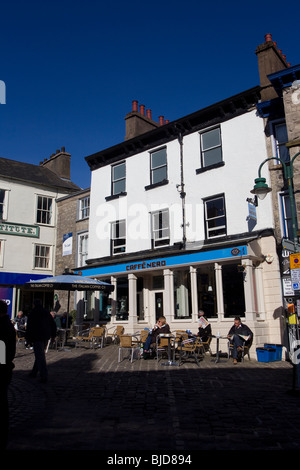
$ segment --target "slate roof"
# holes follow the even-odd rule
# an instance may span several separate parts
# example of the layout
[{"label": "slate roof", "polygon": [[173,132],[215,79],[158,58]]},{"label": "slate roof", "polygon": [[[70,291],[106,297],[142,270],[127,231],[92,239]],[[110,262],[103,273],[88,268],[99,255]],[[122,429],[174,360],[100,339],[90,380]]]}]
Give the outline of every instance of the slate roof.
[{"label": "slate roof", "polygon": [[70,181],[64,180],[58,176],[52,171],[45,167],[12,160],[4,158],[0,158],[0,176],[21,180],[25,182],[58,188],[62,190],[69,191],[77,191],[82,189]]}]

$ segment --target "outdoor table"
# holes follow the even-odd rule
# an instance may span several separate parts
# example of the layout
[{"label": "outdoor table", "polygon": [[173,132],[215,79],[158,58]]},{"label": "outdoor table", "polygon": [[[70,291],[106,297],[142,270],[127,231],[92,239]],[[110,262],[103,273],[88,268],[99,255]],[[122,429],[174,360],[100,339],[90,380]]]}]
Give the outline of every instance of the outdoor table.
[{"label": "outdoor table", "polygon": [[217,342],[216,351],[216,358],[215,363],[218,363],[219,361],[219,352],[220,354],[219,347],[219,341],[220,339],[224,339],[228,340],[228,337],[226,336],[222,336],[219,334],[215,335],[212,335],[212,337],[216,338]]},{"label": "outdoor table", "polygon": [[168,361],[166,362],[161,363],[161,365],[165,366],[169,366],[169,365],[173,366],[177,366],[180,365],[176,362],[175,361],[175,349],[173,349],[173,360],[171,357],[171,340],[175,338],[174,335],[170,334],[160,334],[159,336],[162,338],[167,338],[168,342]]}]

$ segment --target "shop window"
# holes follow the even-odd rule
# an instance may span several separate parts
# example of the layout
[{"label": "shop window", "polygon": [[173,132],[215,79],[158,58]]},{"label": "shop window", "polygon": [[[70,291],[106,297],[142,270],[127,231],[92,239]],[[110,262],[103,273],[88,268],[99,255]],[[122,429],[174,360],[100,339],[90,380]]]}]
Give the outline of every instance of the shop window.
[{"label": "shop window", "polygon": [[37,207],[36,222],[40,224],[42,224],[51,225],[52,221],[52,205],[53,199],[49,197],[39,196],[38,195],[37,202]]},{"label": "shop window", "polygon": [[[101,321],[105,321],[110,322],[111,320],[111,308],[112,301],[108,294],[100,291],[99,296],[99,320]],[[105,282],[110,284],[111,280],[109,279],[101,279],[101,281]]]},{"label": "shop window", "polygon": [[217,317],[216,294],[215,278],[214,265],[208,265],[197,269],[197,283],[198,305],[198,310],[203,310],[208,318],[213,318]]},{"label": "shop window", "polygon": [[224,195],[219,195],[208,199],[204,199],[205,213],[205,218],[206,238],[211,238],[226,235],[226,218],[225,203],[225,199]]},{"label": "shop window", "polygon": [[190,274],[188,270],[179,270],[174,272],[174,299],[175,311],[174,318],[176,319],[191,318],[192,314],[191,303],[191,293]]},{"label": "shop window", "polygon": [[238,271],[238,264],[224,264],[222,267],[223,298],[224,300],[224,314],[225,318],[229,318],[237,316],[244,317],[245,315],[245,308],[244,285],[244,272]]},{"label": "shop window", "polygon": [[128,279],[124,277],[125,278],[118,278],[117,281],[117,290],[116,311],[116,320],[120,321],[124,320],[128,320],[128,302],[129,298],[128,283]]}]

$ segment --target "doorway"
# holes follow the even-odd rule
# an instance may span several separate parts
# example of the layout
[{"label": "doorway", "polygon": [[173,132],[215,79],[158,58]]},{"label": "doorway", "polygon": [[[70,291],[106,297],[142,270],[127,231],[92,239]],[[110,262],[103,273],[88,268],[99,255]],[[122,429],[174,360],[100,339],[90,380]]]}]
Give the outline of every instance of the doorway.
[{"label": "doorway", "polygon": [[156,319],[157,321],[159,317],[163,316],[164,309],[163,308],[163,291],[159,291],[161,292],[155,292],[155,311]]}]

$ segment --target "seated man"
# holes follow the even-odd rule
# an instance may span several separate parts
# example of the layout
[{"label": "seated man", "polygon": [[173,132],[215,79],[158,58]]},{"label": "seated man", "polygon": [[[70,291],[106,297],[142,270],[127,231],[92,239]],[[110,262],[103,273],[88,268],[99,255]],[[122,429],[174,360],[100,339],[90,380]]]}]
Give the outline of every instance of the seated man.
[{"label": "seated man", "polygon": [[212,332],[211,326],[210,324],[205,316],[204,311],[200,310],[199,310],[198,314],[199,324],[198,332],[197,336],[199,336],[201,340],[201,341],[205,342],[207,341],[210,336],[211,338]]},{"label": "seated man", "polygon": [[253,338],[253,333],[247,325],[241,323],[240,317],[235,317],[234,324],[229,331],[228,335],[228,339],[230,340],[233,345],[233,360],[234,364],[237,364],[240,352],[245,341],[249,346],[252,342]]},{"label": "seated man", "polygon": [[166,322],[166,318],[162,315],[158,320],[152,331],[148,336],[144,346],[144,352],[147,353],[150,349],[150,348],[155,346],[156,344],[156,339],[159,334],[169,334],[170,330],[169,326]]}]

